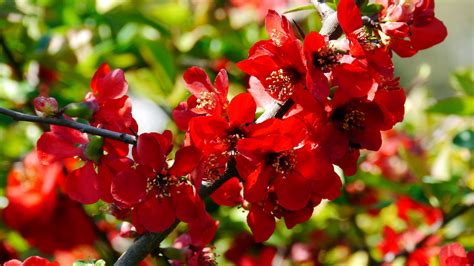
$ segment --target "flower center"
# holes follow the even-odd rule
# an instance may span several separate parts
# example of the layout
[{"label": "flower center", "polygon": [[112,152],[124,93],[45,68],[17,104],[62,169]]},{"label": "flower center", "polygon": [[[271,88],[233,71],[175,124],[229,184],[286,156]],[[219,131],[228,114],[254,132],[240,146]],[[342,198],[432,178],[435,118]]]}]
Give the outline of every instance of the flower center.
[{"label": "flower center", "polygon": [[362,111],[356,110],[352,110],[344,115],[344,119],[342,124],[342,128],[347,131],[351,130],[355,128],[361,130],[365,129],[364,128],[363,122],[365,121],[365,115]]},{"label": "flower center", "polygon": [[298,82],[299,78],[299,73],[295,70],[291,68],[285,69],[282,68],[271,72],[269,76],[266,78],[267,88],[267,92],[274,98],[280,101],[285,101],[290,98],[294,91],[294,85]]},{"label": "flower center", "polygon": [[213,183],[223,175],[225,168],[221,162],[219,161],[219,157],[215,154],[211,154],[207,159],[204,165],[202,181],[209,183]]},{"label": "flower center", "polygon": [[364,27],[357,30],[355,32],[356,36],[359,43],[363,48],[366,51],[372,51],[376,49],[377,48],[381,48],[382,46],[382,42],[378,37],[374,35],[369,33],[367,29]]},{"label": "flower center", "polygon": [[202,92],[197,100],[196,99],[197,104],[196,108],[208,111],[212,110],[217,106],[215,94],[211,92]]},{"label": "flower center", "polygon": [[169,190],[170,186],[174,184],[175,184],[174,179],[171,178],[167,176],[158,175],[156,176],[148,179],[147,183],[146,192],[147,194],[152,192],[156,192],[155,197],[158,198],[162,198],[169,197],[171,196]]},{"label": "flower center", "polygon": [[312,62],[315,67],[320,69],[324,72],[328,72],[336,65],[340,63],[338,61],[339,57],[339,53],[334,50],[334,49],[328,47],[324,47],[322,48],[321,48],[317,51],[312,53]]},{"label": "flower center", "polygon": [[234,128],[229,132],[227,136],[223,141],[227,146],[227,152],[232,153],[233,153],[238,142],[240,140],[244,138],[245,138],[245,133],[243,132],[238,128]]},{"label": "flower center", "polygon": [[296,156],[292,150],[291,151],[287,151],[271,155],[271,164],[275,171],[280,174],[284,176],[284,177],[294,169],[296,164]]},{"label": "flower center", "polygon": [[282,36],[284,36],[283,34],[275,29],[272,29],[271,34],[270,32],[270,37],[275,45],[279,47],[283,46],[282,45]]}]

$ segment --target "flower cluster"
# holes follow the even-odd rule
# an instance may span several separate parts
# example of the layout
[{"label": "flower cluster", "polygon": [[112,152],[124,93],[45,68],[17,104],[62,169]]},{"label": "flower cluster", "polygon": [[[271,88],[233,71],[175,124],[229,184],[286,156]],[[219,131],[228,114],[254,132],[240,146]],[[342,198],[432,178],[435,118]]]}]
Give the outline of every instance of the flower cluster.
[{"label": "flower cluster", "polygon": [[[122,70],[112,70],[105,64],[99,67],[91,82],[91,91],[81,103],[64,108],[64,119],[85,118],[91,126],[136,135],[136,141],[128,157],[129,145],[120,141],[88,136],[78,130],[54,126],[38,140],[38,153],[43,164],[50,164],[67,159],[74,161],[75,168],[66,178],[65,190],[72,199],[87,204],[102,200],[111,204],[112,213],[120,219],[130,221],[137,232],[163,232],[178,220],[188,223],[188,240],[186,246],[204,247],[213,239],[218,224],[207,212],[199,193],[202,185],[209,186],[225,177],[223,184],[210,197],[219,205],[231,206],[242,205],[248,212],[247,221],[257,242],[265,241],[273,234],[277,219],[283,219],[288,229],[309,219],[314,209],[324,199],[332,200],[339,196],[342,182],[333,165],[340,167],[346,176],[355,174],[360,149],[378,150],[382,144],[381,131],[388,130],[403,119],[405,94],[394,74],[390,50],[402,53],[401,43],[408,42],[410,49],[415,51],[429,47],[444,37],[420,43],[420,39],[433,33],[429,29],[443,26],[433,16],[431,1],[414,1],[412,9],[393,1],[384,1],[385,6],[378,20],[365,25],[354,0],[341,0],[336,14],[346,38],[335,40],[312,31],[300,41],[287,18],[269,10],[265,23],[270,39],[257,42],[250,50],[248,58],[236,65],[250,76],[250,89],[228,100],[229,82],[226,70],[220,70],[213,84],[203,69],[192,67],[184,73],[185,85],[192,95],[173,110],[173,117],[179,129],[186,132],[184,143],[180,148],[174,148],[172,132],[136,134],[138,127],[131,113],[131,101],[126,95],[128,87]],[[279,104],[291,103],[291,108],[285,114],[257,123],[255,119],[258,107],[266,108],[270,98]],[[395,11],[399,6],[404,16],[395,17]]]},{"label": "flower cluster", "polygon": [[58,251],[68,251],[81,245],[92,245],[97,237],[93,223],[84,211],[79,203],[74,201],[58,192],[64,182],[63,168],[61,164],[55,163],[45,166],[39,162],[37,152],[33,151],[24,158],[23,162],[17,163],[8,175],[6,194],[9,204],[2,212],[3,223],[16,230],[32,245],[36,247],[43,253],[52,254]]}]

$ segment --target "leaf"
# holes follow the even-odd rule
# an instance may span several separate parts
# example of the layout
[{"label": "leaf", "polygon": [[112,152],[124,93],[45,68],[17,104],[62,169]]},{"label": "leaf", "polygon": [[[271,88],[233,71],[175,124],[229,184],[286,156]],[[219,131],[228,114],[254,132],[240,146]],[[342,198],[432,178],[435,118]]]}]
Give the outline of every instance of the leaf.
[{"label": "leaf", "polygon": [[383,8],[384,7],[380,4],[374,4],[376,3],[368,5],[367,6],[363,6],[363,8],[361,8],[361,11],[362,15],[369,16],[376,14],[378,14]]},{"label": "leaf", "polygon": [[464,70],[458,71],[452,74],[451,77],[451,81],[453,85],[454,88],[465,94],[470,96],[474,96],[474,68],[470,68]]},{"label": "leaf", "polygon": [[473,130],[467,129],[469,130],[465,130],[457,134],[453,139],[453,143],[458,146],[460,147],[467,148],[471,150],[474,150],[474,130]]},{"label": "leaf", "polygon": [[439,101],[433,105],[429,107],[426,111],[430,113],[450,114],[464,116],[470,116],[474,115],[474,97],[468,96],[464,96],[460,97],[453,97],[444,99]]},{"label": "leaf", "polygon": [[284,12],[283,14],[287,14],[295,12],[303,11],[308,10],[314,10],[316,9],[314,5],[313,4],[309,4],[309,5],[302,6],[291,9]]}]

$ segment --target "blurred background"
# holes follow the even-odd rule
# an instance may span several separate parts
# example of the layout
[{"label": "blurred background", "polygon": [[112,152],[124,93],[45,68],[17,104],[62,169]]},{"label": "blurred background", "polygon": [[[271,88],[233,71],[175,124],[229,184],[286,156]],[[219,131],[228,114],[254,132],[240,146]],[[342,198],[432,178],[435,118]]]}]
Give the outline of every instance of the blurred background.
[{"label": "blurred background", "polygon": [[[267,254],[273,260],[284,264],[329,265],[341,263],[360,265],[370,262],[369,254],[379,260],[404,252],[386,245],[408,238],[417,239],[439,232],[439,240],[429,247],[437,247],[450,241],[459,241],[469,249],[474,248],[474,212],[455,220],[456,224],[439,222],[438,218],[473,200],[474,178],[472,150],[474,146],[473,98],[474,32],[474,0],[436,0],[436,15],[448,27],[448,37],[443,43],[407,59],[394,57],[396,72],[408,94],[405,122],[385,136],[389,146],[378,153],[368,153],[363,156],[360,170],[356,176],[345,179],[345,192],[339,200],[321,205],[310,222],[289,231],[280,224],[276,234],[264,245],[254,243],[246,238],[245,214],[241,209],[220,207],[209,203],[209,208],[222,223],[215,244],[219,262],[228,263],[245,252],[232,251],[229,256],[223,254],[233,246],[247,247],[258,266],[259,254]],[[125,69],[133,104],[133,112],[141,132],[162,131],[167,128],[179,133],[170,119],[171,110],[189,95],[183,84],[182,74],[190,65],[205,68],[212,77],[223,67],[230,73],[231,96],[246,89],[247,78],[234,64],[247,57],[248,50],[255,41],[268,38],[262,23],[268,8],[281,12],[310,4],[303,0],[172,0],[166,1],[128,0],[62,0],[12,1],[0,0],[0,106],[33,114],[32,99],[41,94],[55,97],[61,106],[74,102],[80,102],[89,90],[90,79],[100,64],[107,61],[112,67]],[[29,123],[15,123],[7,117],[0,116],[0,210],[8,205],[6,194],[8,177],[14,164],[19,163],[34,146],[45,127]],[[116,252],[122,252],[131,241],[113,234],[120,224],[108,214],[104,203],[86,206],[85,212],[98,224],[105,221],[97,230],[104,231],[100,242],[88,251],[69,257],[86,259],[114,257]],[[58,251],[46,252],[37,249],[21,235],[0,221],[0,242],[22,258],[32,254],[41,254],[58,259]],[[312,9],[288,14],[306,32],[317,30],[321,27],[320,17]],[[411,216],[400,214],[400,209],[413,209]],[[111,249],[99,247],[108,241],[112,244]],[[403,264],[408,259],[406,253],[397,262]],[[0,255],[7,254],[7,249],[0,248]]]}]

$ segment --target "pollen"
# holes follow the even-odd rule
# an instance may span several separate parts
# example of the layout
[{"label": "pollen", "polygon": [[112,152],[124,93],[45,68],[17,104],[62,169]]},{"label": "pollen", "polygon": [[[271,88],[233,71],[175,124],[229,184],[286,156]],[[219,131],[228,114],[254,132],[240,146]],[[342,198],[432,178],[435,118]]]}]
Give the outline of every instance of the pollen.
[{"label": "pollen", "polygon": [[156,177],[148,179],[146,189],[146,193],[149,194],[147,193],[156,192],[155,197],[158,198],[163,198],[170,197],[169,187],[174,184],[174,183],[170,177],[166,176],[157,175]]},{"label": "pollen", "polygon": [[317,51],[312,53],[312,62],[315,67],[320,69],[324,72],[329,72],[332,68],[338,64],[339,64],[339,53],[332,48],[327,47],[323,47],[318,50]]},{"label": "pollen", "polygon": [[296,156],[293,151],[284,151],[286,152],[279,153],[275,155],[274,156],[271,164],[276,172],[282,175],[285,180],[287,174],[289,173],[295,168],[297,160],[296,161]]},{"label": "pollen", "polygon": [[382,41],[378,37],[373,34],[370,34],[367,29],[364,27],[355,32],[358,41],[365,51],[372,51],[376,49],[377,48],[381,48],[382,46]]},{"label": "pollen", "polygon": [[204,110],[209,111],[213,109],[217,106],[216,99],[214,93],[210,92],[202,92],[197,100],[196,99],[197,104],[196,108]]},{"label": "pollen", "polygon": [[284,36],[280,31],[279,33],[276,29],[272,29],[270,36],[272,40],[276,46],[281,47],[282,45],[282,37]]},{"label": "pollen", "polygon": [[296,71],[289,70],[283,69],[277,69],[279,70],[272,71],[266,79],[268,85],[267,88],[267,92],[273,97],[280,101],[285,101],[291,97],[294,92],[294,85],[298,80],[298,76]]},{"label": "pollen", "polygon": [[359,110],[351,110],[351,111],[347,113],[344,115],[344,119],[342,124],[342,128],[347,131],[351,130],[355,128],[361,130],[363,130],[364,127],[363,122],[364,122],[366,118],[365,113]]}]

